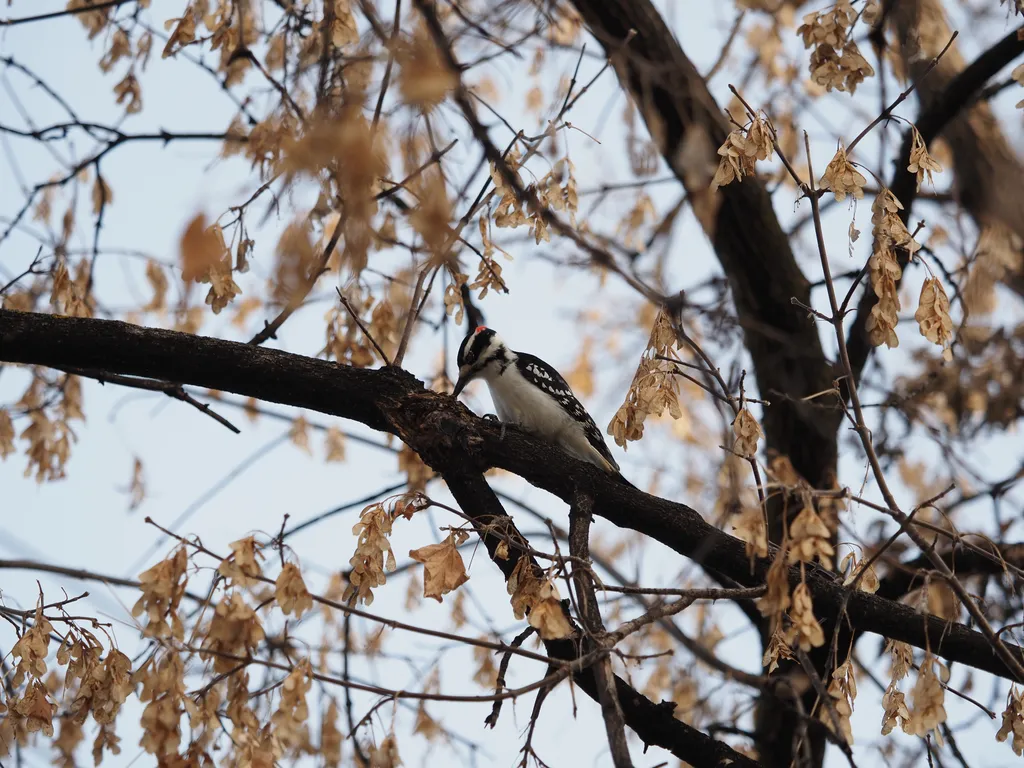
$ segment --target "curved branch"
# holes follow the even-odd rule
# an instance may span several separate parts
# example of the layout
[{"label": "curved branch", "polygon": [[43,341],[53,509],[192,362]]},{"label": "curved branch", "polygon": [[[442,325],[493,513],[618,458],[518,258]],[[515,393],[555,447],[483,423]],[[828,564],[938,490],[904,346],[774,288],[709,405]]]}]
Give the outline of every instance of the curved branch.
[{"label": "curved branch", "polygon": [[793,298],[808,306],[811,290],[776,216],[766,188],[754,177],[709,192],[710,175],[701,172],[700,165],[717,163],[716,151],[729,133],[728,121],[700,75],[650,0],[572,0],[588,28],[607,51],[624,89],[632,97],[664,159],[685,188],[728,280],[748,350],[753,360],[759,392],[773,403],[763,414],[767,447],[791,458],[796,470],[816,488],[831,487],[837,459],[838,408],[823,409],[817,401],[804,400],[805,396],[831,388],[834,374],[826,358],[816,328]]},{"label": "curved branch", "polygon": [[[290,353],[167,330],[145,328],[118,321],[65,317],[0,309],[0,361],[60,367],[72,366],[196,385],[316,411],[361,422],[375,430],[397,435],[441,475],[498,467],[507,470],[570,503],[580,489],[595,499],[594,512],[619,526],[646,534],[696,562],[707,562],[743,586],[762,585],[771,561],[767,559],[748,560],[743,542],[710,525],[692,507],[646,494],[623,484],[597,468],[574,459],[555,447],[510,427],[502,440],[501,427],[478,418],[451,396],[426,390],[421,382],[404,370],[393,368],[373,370],[357,369]],[[845,609],[846,619],[859,629],[932,650],[947,659],[1010,679],[1017,679],[997,657],[983,635],[960,624],[951,624],[881,597],[847,589],[834,574],[811,566],[805,575],[824,627],[831,632]],[[500,538],[484,530],[484,543],[495,551]],[[801,580],[800,569],[792,568],[789,577],[794,585]],[[1009,645],[1009,651],[1024,660],[1021,647]]]},{"label": "curved branch", "polygon": [[[983,540],[974,548],[963,547],[958,542],[952,549],[938,553],[944,563],[961,578],[973,575],[982,575],[1005,577],[1014,583],[1021,583],[1019,571],[1024,565],[1024,543],[998,544]],[[876,594],[892,599],[897,600],[924,584],[932,564],[927,556],[920,555],[910,561],[897,564],[882,578]]]}]

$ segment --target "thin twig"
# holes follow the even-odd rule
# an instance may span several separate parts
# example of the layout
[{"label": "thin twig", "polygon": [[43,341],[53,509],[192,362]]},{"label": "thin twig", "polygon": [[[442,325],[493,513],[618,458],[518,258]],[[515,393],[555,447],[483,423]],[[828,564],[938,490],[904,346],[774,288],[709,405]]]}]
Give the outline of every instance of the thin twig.
[{"label": "thin twig", "polygon": [[[512,656],[511,652],[506,651],[500,663],[495,686],[496,693],[506,688],[506,673]],[[495,728],[502,707],[503,699],[496,699],[489,714],[485,719],[485,726]],[[537,630],[529,625],[525,630],[515,637],[511,644],[510,648],[519,648]]]},{"label": "thin twig", "polygon": [[269,339],[276,338],[276,333],[287,320],[303,303],[315,285],[321,275],[326,271],[327,265],[342,235],[344,219],[339,218],[318,263],[300,286],[294,290],[285,306],[274,320],[265,324],[263,329],[253,336],[248,343],[255,346],[261,345]]},{"label": "thin twig", "polygon": [[132,2],[136,2],[139,0],[100,0],[94,4],[31,16],[8,19],[0,19],[0,27],[10,27],[33,22],[51,20],[60,17],[107,10]]},{"label": "thin twig", "polygon": [[339,288],[335,288],[341,303],[348,312],[363,334],[366,338],[373,346],[387,367],[392,365],[388,356],[366,327],[355,310]]},{"label": "thin twig", "polygon": [[715,588],[692,588],[688,589],[660,588],[650,588],[634,586],[607,585],[599,581],[597,585],[597,590],[633,595],[674,596],[688,598],[694,601],[699,600],[719,600],[754,599],[760,597],[764,594],[766,587],[762,586],[733,589]]},{"label": "thin twig", "polygon": [[[625,733],[625,721],[609,656],[603,654],[593,666],[599,702],[601,706],[613,762],[616,768],[633,768]],[[594,581],[589,567],[581,567],[574,562],[571,575],[581,619],[589,635],[591,646],[601,651],[614,646],[615,641],[607,642],[594,587]],[[578,493],[570,511],[570,529],[569,534],[570,554],[584,562],[589,561],[589,536],[593,504],[592,498]]]},{"label": "thin twig", "polygon": [[151,379],[139,378],[125,375],[68,367],[60,367],[66,373],[92,379],[102,384],[112,384],[146,391],[161,392],[172,398],[188,404],[207,415],[236,434],[240,434],[241,430],[224,417],[213,411],[209,404],[200,402],[184,390],[183,385]]},{"label": "thin twig", "polygon": [[954,31],[949,40],[940,52],[931,61],[924,72],[867,126],[854,138],[846,148],[846,154],[851,154],[858,143],[877,125],[891,115],[894,109],[911,95],[917,87],[937,65],[940,60],[949,49],[958,36],[958,31]]},{"label": "thin twig", "polygon": [[398,367],[402,365],[409,341],[411,337],[412,330],[417,318],[423,286],[426,275],[430,268],[428,264],[419,270],[413,294],[410,303],[410,307],[397,352],[396,352],[394,365]]},{"label": "thin twig", "polygon": [[712,66],[704,76],[704,80],[709,83],[718,72],[728,58],[731,47],[737,36],[746,15],[746,9],[742,8],[739,12],[722,47],[716,60]]},{"label": "thin twig", "polygon": [[[139,589],[141,585],[140,581],[99,573],[91,570],[66,567],[24,559],[0,559],[0,570],[26,570],[52,573],[67,576],[76,580],[93,581],[109,585]],[[198,602],[203,602],[205,598],[197,594],[187,592],[183,594],[191,600]]]}]

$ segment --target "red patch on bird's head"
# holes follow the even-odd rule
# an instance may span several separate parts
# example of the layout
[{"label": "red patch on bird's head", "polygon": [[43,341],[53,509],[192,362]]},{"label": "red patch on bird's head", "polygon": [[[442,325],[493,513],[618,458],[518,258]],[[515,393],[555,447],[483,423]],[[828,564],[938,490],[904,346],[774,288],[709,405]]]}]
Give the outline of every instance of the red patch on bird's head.
[{"label": "red patch on bird's head", "polygon": [[481,326],[477,326],[474,332],[475,333],[479,333],[483,331],[487,330],[487,327],[483,325],[479,325]]}]

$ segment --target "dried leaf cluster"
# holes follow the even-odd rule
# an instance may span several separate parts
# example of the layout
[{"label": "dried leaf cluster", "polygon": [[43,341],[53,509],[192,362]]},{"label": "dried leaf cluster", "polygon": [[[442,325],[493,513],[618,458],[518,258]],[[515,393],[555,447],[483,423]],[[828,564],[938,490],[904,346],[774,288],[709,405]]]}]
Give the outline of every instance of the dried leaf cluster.
[{"label": "dried leaf cluster", "polygon": [[839,0],[829,11],[806,14],[797,32],[801,37],[805,48],[813,48],[809,65],[812,81],[830,91],[834,89],[854,94],[857,86],[867,78],[874,75],[874,70],[861,53],[856,42],[851,39],[851,31],[859,15],[849,0]]},{"label": "dried leaf cluster", "polygon": [[623,404],[618,410],[606,430],[614,439],[617,444],[625,448],[628,442],[635,442],[643,437],[645,420],[650,416],[660,418],[667,409],[673,420],[683,416],[678,397],[678,386],[671,359],[674,355],[673,349],[678,343],[669,318],[664,312],[659,312],[655,319],[648,342],[632,381]]}]

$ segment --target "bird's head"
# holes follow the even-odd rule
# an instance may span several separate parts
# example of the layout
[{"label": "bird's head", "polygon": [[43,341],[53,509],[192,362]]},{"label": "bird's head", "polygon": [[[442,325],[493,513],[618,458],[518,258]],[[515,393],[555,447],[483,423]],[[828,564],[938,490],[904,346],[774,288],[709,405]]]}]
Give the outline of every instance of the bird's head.
[{"label": "bird's head", "polygon": [[504,342],[493,330],[479,325],[473,332],[465,337],[458,351],[457,360],[459,375],[452,394],[457,397],[469,382],[485,373],[489,369],[496,369],[509,361],[509,352]]}]

